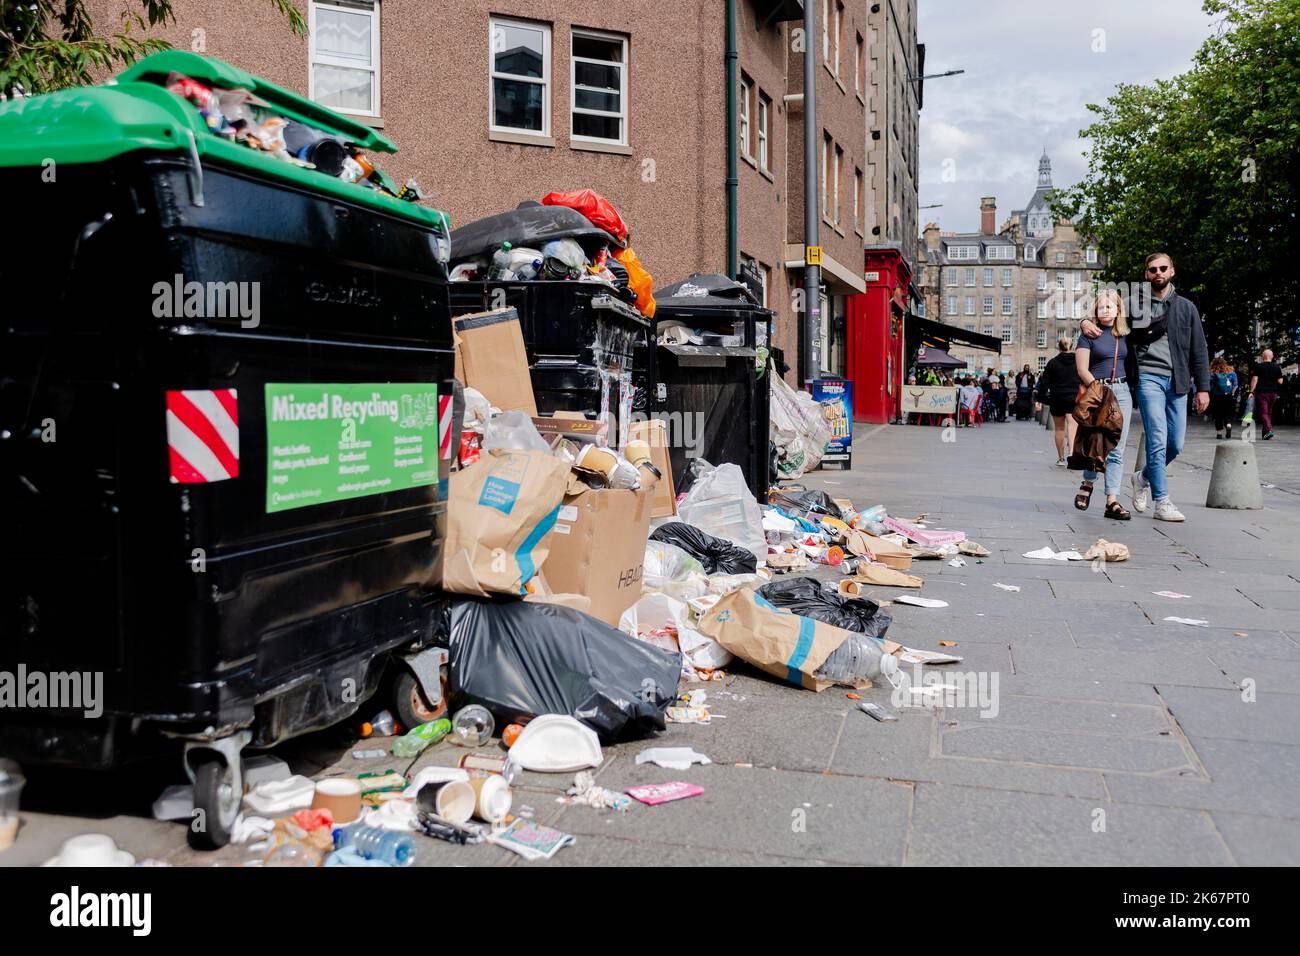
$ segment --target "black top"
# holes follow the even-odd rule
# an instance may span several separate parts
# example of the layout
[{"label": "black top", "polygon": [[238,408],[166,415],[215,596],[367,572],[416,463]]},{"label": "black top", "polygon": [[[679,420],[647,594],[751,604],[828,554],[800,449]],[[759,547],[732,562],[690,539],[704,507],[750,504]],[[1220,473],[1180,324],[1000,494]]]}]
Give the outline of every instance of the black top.
[{"label": "black top", "polygon": [[1256,364],[1252,374],[1258,378],[1255,388],[1257,394],[1278,393],[1283,376],[1280,364],[1276,362],[1262,362]]},{"label": "black top", "polygon": [[1038,381],[1038,392],[1040,399],[1049,396],[1054,399],[1073,399],[1077,393],[1080,382],[1075,362],[1075,355],[1071,352],[1061,352],[1048,361]]}]

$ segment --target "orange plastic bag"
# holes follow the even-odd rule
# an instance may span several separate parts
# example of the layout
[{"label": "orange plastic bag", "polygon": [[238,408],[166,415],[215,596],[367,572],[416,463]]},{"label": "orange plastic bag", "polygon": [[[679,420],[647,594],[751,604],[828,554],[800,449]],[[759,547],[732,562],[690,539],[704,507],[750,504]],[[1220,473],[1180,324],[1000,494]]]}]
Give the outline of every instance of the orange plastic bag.
[{"label": "orange plastic bag", "polygon": [[581,213],[594,225],[608,232],[621,243],[627,243],[628,229],[621,216],[611,203],[602,196],[589,189],[568,193],[551,192],[542,199],[542,205],[558,205],[572,208]]},{"label": "orange plastic bag", "polygon": [[648,318],[654,318],[656,304],[653,294],[653,280],[651,275],[645,270],[632,248],[628,247],[620,250],[614,250],[611,255],[627,269],[629,280],[629,286],[636,295],[636,308]]}]

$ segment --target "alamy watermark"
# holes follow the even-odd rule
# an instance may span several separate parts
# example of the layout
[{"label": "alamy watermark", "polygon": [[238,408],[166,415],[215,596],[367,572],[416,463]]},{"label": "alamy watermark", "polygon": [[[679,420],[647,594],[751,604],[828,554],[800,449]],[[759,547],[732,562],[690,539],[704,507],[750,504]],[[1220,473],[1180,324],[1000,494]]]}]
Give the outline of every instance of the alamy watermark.
[{"label": "alamy watermark", "polygon": [[171,282],[159,281],[153,285],[153,315],[158,318],[239,318],[241,326],[249,330],[260,325],[260,281],[203,282],[185,281],[182,274],[176,273]]},{"label": "alamy watermark", "polygon": [[891,702],[896,707],[921,707],[968,708],[977,709],[981,718],[996,718],[1000,711],[1000,673],[985,671],[958,671],[947,669],[924,669],[919,665],[914,665],[912,673],[900,669],[894,680]]},{"label": "alamy watermark", "polygon": [[92,719],[100,717],[103,712],[103,672],[48,672],[36,670],[29,671],[24,663],[18,663],[16,672],[0,671],[0,711],[11,709],[43,709],[82,710],[85,717]]},{"label": "alamy watermark", "polygon": [[680,412],[633,412],[630,417],[630,422],[641,422],[655,420],[664,422],[666,429],[666,443],[668,448],[681,448],[685,450],[685,457],[689,459],[700,457],[703,446],[705,419],[704,412]]}]

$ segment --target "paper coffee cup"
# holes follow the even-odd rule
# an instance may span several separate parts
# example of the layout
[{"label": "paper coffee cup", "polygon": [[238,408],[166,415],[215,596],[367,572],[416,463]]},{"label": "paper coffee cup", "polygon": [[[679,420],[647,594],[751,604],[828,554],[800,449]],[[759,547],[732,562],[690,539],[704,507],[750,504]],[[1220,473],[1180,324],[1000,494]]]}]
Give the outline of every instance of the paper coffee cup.
[{"label": "paper coffee cup", "polygon": [[574,467],[608,477],[618,465],[618,458],[609,450],[592,445],[585,445],[579,454]]},{"label": "paper coffee cup", "polygon": [[352,778],[331,778],[317,782],[312,808],[318,810],[328,809],[331,813],[334,824],[341,825],[355,821],[361,815],[362,791],[360,782]]},{"label": "paper coffee cup", "polygon": [[455,823],[462,824],[468,821],[474,813],[476,805],[476,793],[469,783],[463,780],[433,781],[422,787],[417,796],[417,805],[422,809],[427,810],[431,809],[439,818]]},{"label": "paper coffee cup", "polygon": [[501,822],[509,812],[512,802],[512,795],[510,787],[505,778],[499,775],[470,778],[469,784],[475,795],[474,815],[483,822],[494,823]]},{"label": "paper coffee cup", "polygon": [[632,464],[637,465],[643,462],[649,462],[651,459],[650,447],[647,441],[641,440],[633,440],[628,442],[625,448],[625,456]]}]

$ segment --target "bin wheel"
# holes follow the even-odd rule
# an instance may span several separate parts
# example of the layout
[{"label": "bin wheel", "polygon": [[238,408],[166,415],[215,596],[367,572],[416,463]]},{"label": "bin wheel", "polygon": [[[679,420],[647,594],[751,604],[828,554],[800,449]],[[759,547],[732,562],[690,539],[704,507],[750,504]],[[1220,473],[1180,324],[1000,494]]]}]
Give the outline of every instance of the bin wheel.
[{"label": "bin wheel", "polygon": [[439,675],[442,699],[436,707],[430,705],[414,675],[409,670],[401,670],[394,683],[394,711],[400,723],[407,731],[423,723],[444,717],[447,713],[445,672],[441,671]]},{"label": "bin wheel", "polygon": [[194,807],[203,813],[194,815],[188,830],[188,843],[195,849],[211,850],[220,849],[229,843],[232,829],[238,813],[242,797],[235,789],[235,775],[225,760],[215,756],[196,767],[194,789]]}]

